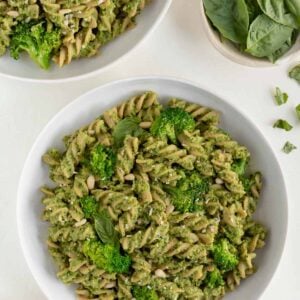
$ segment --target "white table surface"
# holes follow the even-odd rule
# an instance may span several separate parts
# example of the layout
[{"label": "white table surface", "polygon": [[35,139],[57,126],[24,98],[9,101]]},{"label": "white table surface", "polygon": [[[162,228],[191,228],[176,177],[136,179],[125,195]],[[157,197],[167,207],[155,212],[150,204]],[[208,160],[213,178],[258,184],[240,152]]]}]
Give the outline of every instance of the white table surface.
[{"label": "white table surface", "polygon": [[[207,39],[199,21],[199,0],[174,0],[168,14],[155,32],[129,56],[107,71],[95,77],[77,82],[61,84],[41,84],[25,83],[0,77],[0,242],[0,300],[19,300],[23,299],[38,300],[46,299],[32,277],[23,257],[19,244],[16,225],[16,194],[19,177],[27,154],[38,134],[48,121],[64,106],[83,93],[104,83],[117,79],[141,75],[169,75],[189,79],[222,95],[248,115],[262,130],[276,152],[285,176],[289,197],[289,230],[285,250],[279,267],[271,283],[262,297],[265,300],[300,300],[300,241],[299,237],[300,225],[300,201],[299,197],[300,161],[300,122],[296,118],[293,110],[295,105],[300,103],[300,86],[288,78],[287,71],[290,65],[266,69],[252,69],[235,64],[222,57],[212,46]],[[281,107],[275,106],[271,94],[275,86],[279,86],[290,95],[289,103]],[[286,118],[295,124],[295,129],[288,133],[272,128],[272,124],[276,118]],[[298,145],[299,149],[289,155],[283,154],[280,150],[287,139]]]}]

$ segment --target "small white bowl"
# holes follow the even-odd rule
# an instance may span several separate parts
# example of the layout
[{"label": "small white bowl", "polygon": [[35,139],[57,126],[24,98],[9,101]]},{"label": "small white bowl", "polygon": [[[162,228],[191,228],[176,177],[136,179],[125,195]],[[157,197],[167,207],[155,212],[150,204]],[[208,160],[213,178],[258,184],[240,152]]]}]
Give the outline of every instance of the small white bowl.
[{"label": "small white bowl", "polygon": [[273,67],[284,63],[288,63],[292,61],[300,58],[300,33],[294,46],[283,56],[274,63],[272,63],[266,59],[262,58],[257,58],[246,53],[243,53],[236,48],[232,42],[226,40],[221,41],[219,32],[212,27],[205,13],[205,9],[202,0],[200,2],[200,8],[201,18],[202,24],[208,38],[212,44],[222,55],[226,57],[232,61],[237,63],[243,65],[251,67]]},{"label": "small white bowl", "polygon": [[144,40],[158,25],[167,12],[172,0],[154,0],[149,3],[137,18],[137,26],[121,35],[100,49],[100,54],[90,58],[74,59],[70,64],[60,68],[53,63],[50,69],[45,71],[41,69],[26,55],[22,56],[18,61],[11,58],[8,50],[5,56],[0,57],[0,74],[12,78],[19,79],[23,81],[55,83],[83,79],[103,71],[117,62],[128,54]]},{"label": "small white bowl", "polygon": [[70,300],[75,298],[75,288],[71,286],[66,286],[57,279],[55,265],[47,250],[45,242],[47,238],[47,225],[40,219],[43,209],[39,187],[45,184],[50,184],[47,167],[41,162],[41,156],[51,147],[63,148],[62,137],[87,124],[111,107],[138,93],[150,90],[157,91],[160,100],[164,103],[171,97],[176,97],[211,107],[221,112],[221,127],[230,133],[233,138],[248,147],[252,156],[250,168],[254,170],[260,170],[264,177],[264,186],[261,198],[256,213],[256,219],[264,224],[269,230],[266,246],[258,252],[256,260],[257,272],[242,282],[241,286],[235,291],[227,295],[225,299],[238,300],[242,299],[257,300],[268,285],[279,263],[285,243],[287,229],[288,213],[286,188],[281,170],[273,151],[261,132],[245,115],[222,98],[195,85],[185,81],[158,77],[142,77],[118,81],[99,87],[80,97],[62,110],[52,119],[40,134],[33,146],[26,161],[19,184],[17,206],[17,219],[19,236],[24,255],[31,271],[37,282],[47,297],[52,300]]}]

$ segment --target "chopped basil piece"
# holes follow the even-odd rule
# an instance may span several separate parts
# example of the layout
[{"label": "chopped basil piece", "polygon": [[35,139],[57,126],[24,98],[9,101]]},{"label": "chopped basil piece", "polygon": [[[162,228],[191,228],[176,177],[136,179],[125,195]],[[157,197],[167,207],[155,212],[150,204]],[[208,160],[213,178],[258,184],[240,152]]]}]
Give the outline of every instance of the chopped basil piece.
[{"label": "chopped basil piece", "polygon": [[275,93],[274,97],[277,105],[281,105],[284,104],[288,101],[288,95],[287,93],[283,93],[280,89],[279,87],[276,87]]},{"label": "chopped basil piece", "polygon": [[274,123],[273,128],[277,128],[282,129],[286,131],[288,131],[292,130],[293,126],[288,123],[288,121],[280,119],[278,120]]},{"label": "chopped basil piece", "polygon": [[287,141],[283,147],[282,150],[284,153],[288,154],[294,150],[298,148],[297,147],[291,143]]},{"label": "chopped basil piece", "polygon": [[296,114],[298,119],[300,120],[300,104],[298,104],[295,108]]},{"label": "chopped basil piece", "polygon": [[293,69],[291,69],[289,73],[289,77],[296,80],[299,84],[300,82],[300,65],[295,66]]}]

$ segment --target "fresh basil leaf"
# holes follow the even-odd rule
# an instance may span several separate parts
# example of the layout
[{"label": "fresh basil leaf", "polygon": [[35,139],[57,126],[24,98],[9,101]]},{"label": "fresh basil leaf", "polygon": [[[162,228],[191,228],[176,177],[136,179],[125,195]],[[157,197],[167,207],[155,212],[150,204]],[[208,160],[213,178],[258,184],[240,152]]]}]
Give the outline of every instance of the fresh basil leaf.
[{"label": "fresh basil leaf", "polygon": [[113,131],[113,135],[114,143],[117,147],[121,147],[126,136],[129,135],[137,137],[139,137],[144,134],[145,131],[139,126],[140,122],[139,118],[135,117],[128,117],[118,122]]},{"label": "fresh basil leaf", "polygon": [[291,49],[291,48],[295,43],[298,35],[298,31],[294,30],[294,31],[290,38],[283,44],[281,48],[280,48],[270,55],[269,54],[268,58],[272,63],[274,63],[281,57]]},{"label": "fresh basil leaf", "polygon": [[281,105],[284,104],[288,101],[288,95],[287,93],[283,93],[280,89],[279,87],[276,87],[275,93],[274,97],[277,105]]},{"label": "fresh basil leaf", "polygon": [[294,150],[298,148],[297,147],[291,143],[287,141],[283,147],[282,150],[284,153],[288,154]]},{"label": "fresh basil leaf", "polygon": [[102,210],[95,216],[94,217],[94,224],[97,234],[101,241],[105,244],[119,245],[119,240],[118,233],[115,229],[112,221],[107,211],[106,210]]},{"label": "fresh basil leaf", "polygon": [[212,23],[224,37],[231,41],[235,43],[242,44],[246,42],[249,24],[249,16],[245,0],[205,0],[203,1],[206,13],[206,14]]},{"label": "fresh basil leaf", "polygon": [[298,0],[285,0],[285,3],[289,11],[293,14],[296,19],[298,26],[299,29],[300,27],[300,1]]},{"label": "fresh basil leaf", "polygon": [[264,13],[266,15],[273,20],[278,23],[284,25],[297,29],[298,25],[295,16],[289,12],[285,4],[284,0],[257,0],[259,5],[261,9]]},{"label": "fresh basil leaf", "polygon": [[293,29],[287,26],[277,23],[265,15],[259,15],[253,22],[250,27],[247,40],[247,48],[245,51],[254,56],[259,57],[267,57],[279,49],[292,37]]},{"label": "fresh basil leaf", "polygon": [[298,119],[300,120],[300,104],[298,104],[295,109],[296,113]]},{"label": "fresh basil leaf", "polygon": [[288,131],[292,130],[293,126],[292,125],[288,123],[288,121],[280,119],[278,120],[273,124],[273,128],[277,128],[282,129],[286,131]]},{"label": "fresh basil leaf", "polygon": [[300,65],[298,65],[294,67],[290,70],[289,75],[289,77],[296,80],[299,84],[300,82]]},{"label": "fresh basil leaf", "polygon": [[261,12],[261,10],[256,0],[245,0],[248,9],[249,17],[249,22],[252,23],[252,22]]}]

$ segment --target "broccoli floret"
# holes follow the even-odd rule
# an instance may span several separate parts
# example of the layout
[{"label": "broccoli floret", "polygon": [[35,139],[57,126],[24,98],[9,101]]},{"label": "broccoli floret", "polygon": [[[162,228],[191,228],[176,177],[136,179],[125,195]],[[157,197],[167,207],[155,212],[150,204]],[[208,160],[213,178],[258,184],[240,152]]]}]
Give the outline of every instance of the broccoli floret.
[{"label": "broccoli floret", "polygon": [[176,187],[165,186],[165,190],[171,195],[171,200],[176,209],[177,210],[184,213],[189,211],[192,212],[197,210],[200,208],[199,203],[203,200],[204,196],[209,190],[209,184],[208,180],[202,177],[196,172],[192,172],[182,179],[177,183]]},{"label": "broccoli floret", "polygon": [[232,245],[230,243],[227,239],[223,238],[219,240],[214,244],[212,251],[213,258],[217,266],[224,272],[229,271],[234,269],[238,263],[237,252],[236,248]]},{"label": "broccoli floret", "polygon": [[116,161],[116,156],[114,152],[111,148],[105,147],[103,145],[99,144],[91,151],[89,163],[91,169],[94,174],[99,176],[102,180],[109,180],[113,174],[114,172]]},{"label": "broccoli floret", "polygon": [[207,287],[211,289],[217,288],[224,285],[224,281],[220,271],[216,268],[212,271],[207,273],[207,275],[204,282]]},{"label": "broccoli floret", "polygon": [[29,54],[30,58],[37,63],[40,67],[44,69],[48,69],[50,65],[50,60],[56,49],[58,49],[61,44],[61,33],[59,29],[55,29],[49,32],[46,29],[44,22],[37,23],[33,22],[25,23],[26,22],[18,24],[15,28],[11,37],[10,48],[10,52],[11,56],[15,59],[19,59],[20,52],[25,51]]},{"label": "broccoli floret", "polygon": [[150,287],[146,286],[133,286],[132,291],[132,293],[135,299],[138,300],[159,300],[158,296],[155,290]]},{"label": "broccoli floret", "polygon": [[246,159],[238,159],[233,162],[232,166],[232,170],[238,174],[240,176],[241,176],[245,174],[248,163],[248,159],[244,158]]},{"label": "broccoli floret", "polygon": [[124,273],[128,272],[131,265],[131,258],[127,255],[121,255],[119,248],[117,246],[110,244],[103,244],[97,241],[89,240],[91,241],[85,241],[83,245],[83,253],[98,267],[110,273]]},{"label": "broccoli floret", "polygon": [[80,201],[81,207],[84,214],[85,218],[90,218],[94,217],[98,214],[99,210],[99,206],[98,203],[94,197],[90,196],[86,196],[80,199]]},{"label": "broccoli floret", "polygon": [[195,121],[191,115],[182,109],[177,107],[173,108],[170,107],[161,112],[161,113],[154,121],[150,129],[151,134],[158,137],[163,138],[167,137],[175,144],[177,140],[176,136],[184,130],[193,130],[195,126]]}]

